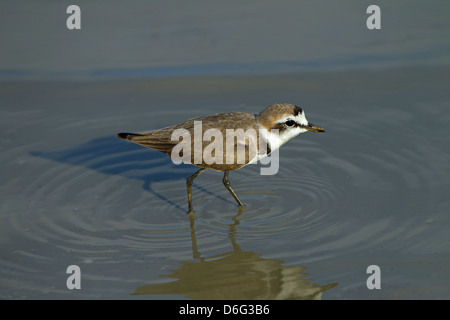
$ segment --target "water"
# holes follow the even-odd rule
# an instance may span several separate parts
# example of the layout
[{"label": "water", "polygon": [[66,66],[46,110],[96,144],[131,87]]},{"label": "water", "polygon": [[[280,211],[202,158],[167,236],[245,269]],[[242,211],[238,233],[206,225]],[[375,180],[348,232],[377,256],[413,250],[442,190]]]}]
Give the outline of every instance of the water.
[{"label": "water", "polygon": [[[25,63],[20,56],[13,62],[12,45],[2,57],[18,72],[8,73],[2,64],[0,99],[0,180],[0,297],[7,299],[408,299],[450,299],[449,279],[450,249],[449,223],[450,155],[448,144],[449,129],[450,71],[442,35],[434,32],[436,25],[443,35],[449,24],[438,19],[419,30],[436,36],[409,42],[408,51],[394,41],[388,46],[381,46],[377,59],[356,59],[366,53],[350,50],[339,58],[330,58],[325,52],[314,58],[312,47],[296,62],[286,55],[277,55],[275,49],[252,60],[244,52],[232,62],[202,61],[180,60],[180,66],[167,64],[172,60],[142,66],[139,59],[131,60],[127,66],[104,60],[97,70],[92,64],[54,65],[43,55]],[[302,106],[311,122],[327,129],[325,134],[304,133],[280,148],[280,170],[275,176],[261,176],[257,164],[230,173],[230,183],[247,207],[240,211],[221,181],[221,173],[206,171],[194,181],[193,192],[195,215],[187,215],[186,177],[196,171],[196,167],[174,165],[166,155],[114,138],[117,132],[156,129],[206,114],[232,111],[257,112],[274,102],[289,102]],[[269,7],[254,13],[249,9],[232,19],[218,9],[210,9],[211,15],[223,19],[216,23],[199,14],[213,29],[204,35],[206,43],[226,29],[233,21],[242,27],[245,17],[254,18]],[[202,33],[190,18],[182,23],[193,28],[186,34],[176,22],[161,25],[161,33],[186,41]],[[420,13],[416,3],[410,17],[400,16],[396,23],[386,18],[386,26],[392,24],[393,34],[383,29],[384,35],[403,36],[405,23]],[[81,270],[81,290],[69,290],[66,286],[68,265],[78,265]],[[381,290],[368,290],[366,268],[377,264],[381,270]],[[362,21],[350,5],[346,15]],[[157,37],[163,46],[176,46],[169,41]],[[248,49],[259,46],[261,40],[253,39]],[[187,47],[189,52],[203,52],[201,48]],[[219,48],[233,45],[217,40]],[[330,44],[335,56],[341,47]],[[38,51],[55,45],[48,41]],[[430,54],[419,54],[426,44]],[[363,40],[374,45],[377,37]],[[85,54],[93,58],[95,54],[88,49]],[[388,14],[401,10],[396,5]],[[279,14],[291,11],[283,8]]]}]

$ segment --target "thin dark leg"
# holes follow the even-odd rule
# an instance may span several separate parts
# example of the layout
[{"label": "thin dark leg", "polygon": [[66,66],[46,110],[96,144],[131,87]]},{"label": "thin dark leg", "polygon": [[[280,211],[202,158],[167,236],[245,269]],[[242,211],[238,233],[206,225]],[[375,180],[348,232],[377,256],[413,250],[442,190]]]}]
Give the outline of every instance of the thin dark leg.
[{"label": "thin dark leg", "polygon": [[206,170],[206,168],[202,168],[188,178],[187,178],[186,182],[188,197],[189,213],[192,213],[193,211],[192,198],[192,188],[193,180],[200,174],[204,171]]},{"label": "thin dark leg", "polygon": [[238,197],[237,195],[232,188],[230,184],[229,178],[228,180],[229,171],[225,171],[223,178],[223,183],[226,188],[234,198],[238,204],[240,206],[244,206],[244,205]]}]

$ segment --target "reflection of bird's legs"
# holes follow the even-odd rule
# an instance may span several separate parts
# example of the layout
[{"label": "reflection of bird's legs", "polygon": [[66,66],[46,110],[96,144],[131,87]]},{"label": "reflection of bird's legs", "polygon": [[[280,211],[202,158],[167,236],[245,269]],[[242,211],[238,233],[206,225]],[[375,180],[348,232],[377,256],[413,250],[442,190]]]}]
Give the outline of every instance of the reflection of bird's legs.
[{"label": "reflection of bird's legs", "polygon": [[208,169],[206,168],[202,168],[188,178],[187,178],[186,182],[188,197],[188,201],[189,209],[188,213],[192,213],[193,212],[192,197],[192,188],[193,180],[200,174],[204,171]]},{"label": "reflection of bird's legs", "polygon": [[190,221],[191,238],[192,246],[193,258],[195,259],[199,259],[200,261],[204,261],[204,258],[201,257],[201,253],[198,250],[196,240],[195,227],[195,223],[194,219],[195,217],[195,213],[191,212],[193,213],[188,214]]},{"label": "reflection of bird's legs", "polygon": [[228,180],[229,171],[225,171],[223,178],[223,180],[222,180],[225,187],[230,193],[234,198],[238,204],[240,206],[244,206],[244,205],[238,197],[237,195],[232,188],[230,184],[229,178]]},{"label": "reflection of bird's legs", "polygon": [[229,229],[228,233],[228,237],[233,247],[233,251],[235,255],[242,252],[242,250],[235,239],[236,231],[237,226],[240,224],[240,220],[239,220],[242,213],[245,208],[245,206],[239,206],[238,209],[238,213],[231,219],[235,222],[233,223],[228,225]]}]

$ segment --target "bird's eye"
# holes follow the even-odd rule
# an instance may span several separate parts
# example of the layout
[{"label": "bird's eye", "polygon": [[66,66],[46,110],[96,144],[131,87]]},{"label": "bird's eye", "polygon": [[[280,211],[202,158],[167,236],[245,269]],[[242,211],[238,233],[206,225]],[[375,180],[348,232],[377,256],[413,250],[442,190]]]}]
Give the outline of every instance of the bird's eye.
[{"label": "bird's eye", "polygon": [[295,121],[293,120],[287,120],[285,123],[286,125],[290,127],[294,125],[295,125]]}]

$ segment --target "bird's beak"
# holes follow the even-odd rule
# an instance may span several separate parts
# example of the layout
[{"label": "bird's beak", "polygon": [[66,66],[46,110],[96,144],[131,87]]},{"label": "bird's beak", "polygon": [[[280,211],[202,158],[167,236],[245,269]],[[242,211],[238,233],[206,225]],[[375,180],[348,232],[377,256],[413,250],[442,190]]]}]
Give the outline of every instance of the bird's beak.
[{"label": "bird's beak", "polygon": [[315,133],[321,132],[325,132],[326,131],[322,128],[315,125],[311,123],[308,123],[308,125],[302,127],[305,129],[309,131],[311,131]]}]

